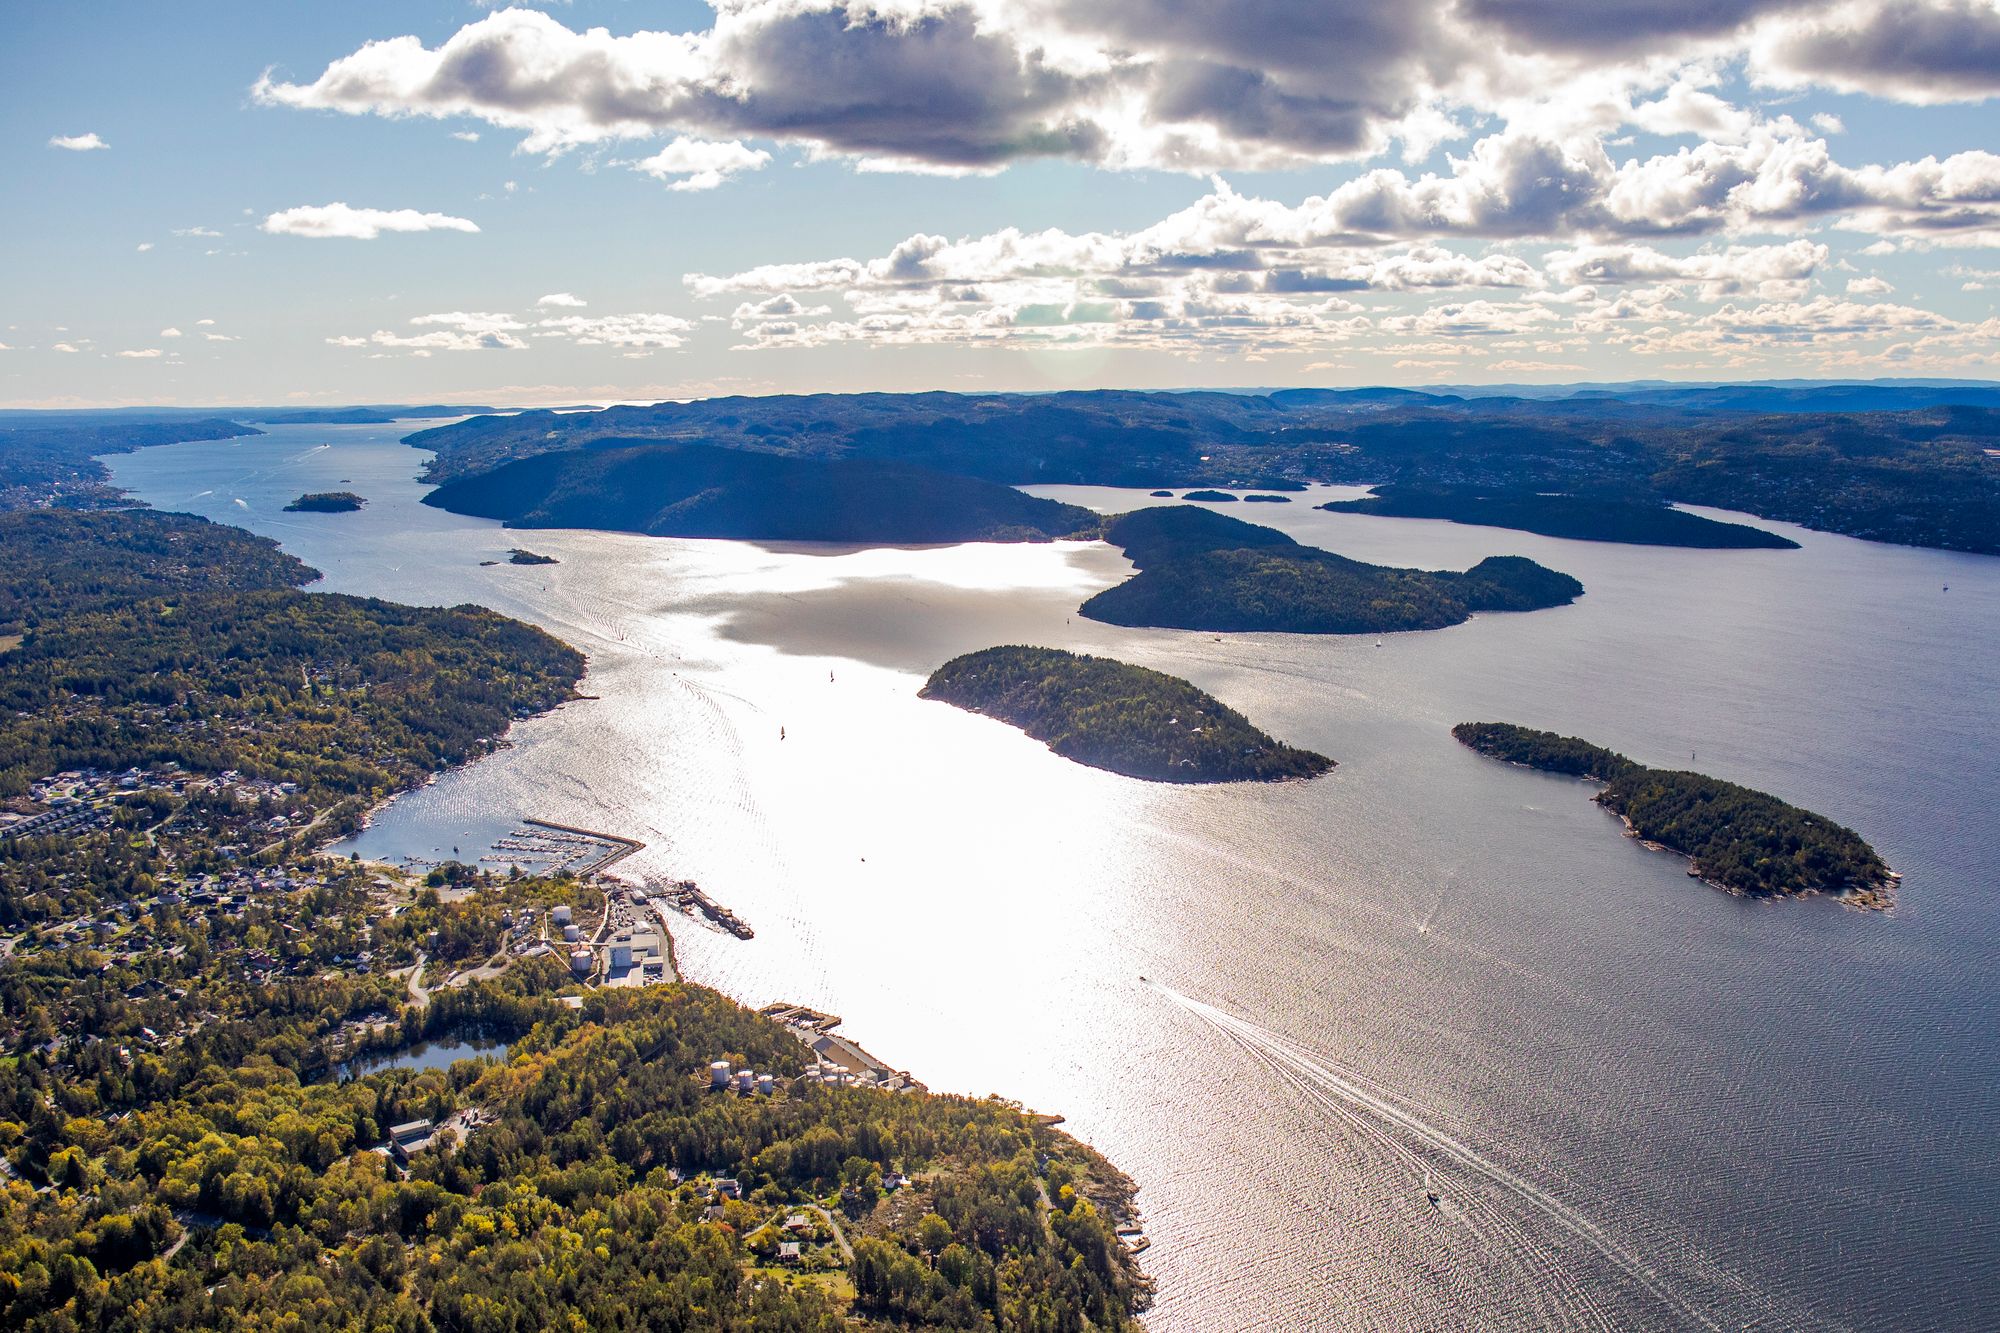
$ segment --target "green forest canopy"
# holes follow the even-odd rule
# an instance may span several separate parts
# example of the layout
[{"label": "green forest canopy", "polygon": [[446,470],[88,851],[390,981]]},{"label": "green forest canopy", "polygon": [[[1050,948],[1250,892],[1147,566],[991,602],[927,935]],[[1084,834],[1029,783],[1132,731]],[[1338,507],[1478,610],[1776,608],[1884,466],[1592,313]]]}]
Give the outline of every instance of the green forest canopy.
[{"label": "green forest canopy", "polygon": [[1106,523],[1106,539],[1124,548],[1141,572],[1087,600],[1080,610],[1088,617],[1117,625],[1231,632],[1368,633],[1439,628],[1464,622],[1475,612],[1533,610],[1566,604],[1584,592],[1579,581],[1519,556],[1490,556],[1466,572],[1410,570],[1371,565],[1298,543],[1281,532],[1192,506],[1158,506],[1119,516]]},{"label": "green forest canopy", "polygon": [[1162,781],[1201,782],[1311,778],[1335,766],[1329,758],[1279,743],[1218,700],[1177,677],[1110,659],[1045,648],[1013,646],[992,648],[954,658],[933,672],[920,694],[1015,725],[1067,759],[1130,776]]},{"label": "green forest canopy", "polygon": [[1649,769],[1617,753],[1575,738],[1501,723],[1465,723],[1452,730],[1458,740],[1488,757],[1607,783],[1595,800],[1627,820],[1635,834],[1689,857],[1698,875],[1731,891],[1750,896],[1877,894],[1891,882],[1889,869],[1876,852],[1852,830],[1763,792],[1693,772]]}]

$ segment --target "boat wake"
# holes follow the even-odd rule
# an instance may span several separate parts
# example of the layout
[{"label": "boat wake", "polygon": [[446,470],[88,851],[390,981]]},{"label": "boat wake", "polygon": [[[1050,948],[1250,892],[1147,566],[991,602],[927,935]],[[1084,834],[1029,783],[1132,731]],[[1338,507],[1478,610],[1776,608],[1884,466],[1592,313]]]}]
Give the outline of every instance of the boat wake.
[{"label": "boat wake", "polygon": [[[1724,1326],[1632,1247],[1549,1191],[1441,1126],[1439,1114],[1269,1029],[1153,981],[1145,982],[1159,994],[1263,1061],[1305,1098],[1357,1130],[1407,1167],[1430,1208],[1450,1221],[1462,1222],[1511,1257],[1588,1326],[1611,1328],[1624,1324],[1563,1263],[1555,1248],[1531,1236],[1529,1228],[1545,1222],[1598,1257],[1646,1296],[1678,1326],[1715,1330]],[[1726,1289],[1725,1303],[1754,1306],[1753,1318],[1732,1325],[1781,1328],[1795,1323],[1737,1277],[1716,1267],[1690,1245],[1676,1246],[1676,1258],[1710,1284]]]}]

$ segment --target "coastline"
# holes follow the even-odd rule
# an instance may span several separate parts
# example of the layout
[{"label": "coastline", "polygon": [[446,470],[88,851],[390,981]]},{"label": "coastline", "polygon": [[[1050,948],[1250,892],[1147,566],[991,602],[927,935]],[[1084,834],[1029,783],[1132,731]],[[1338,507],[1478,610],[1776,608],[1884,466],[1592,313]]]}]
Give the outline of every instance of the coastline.
[{"label": "coastline", "polygon": [[1889,911],[1895,906],[1894,895],[1902,877],[1898,871],[1887,870],[1882,880],[1870,884],[1836,890],[1817,888],[1798,893],[1752,894],[1701,873],[1693,854],[1641,835],[1627,816],[1599,805],[1601,809],[1617,818],[1623,827],[1623,836],[1633,839],[1646,849],[1679,857],[1688,862],[1687,876],[1738,899],[1768,901],[1795,900],[1823,897],[1844,906],[1862,911]]}]

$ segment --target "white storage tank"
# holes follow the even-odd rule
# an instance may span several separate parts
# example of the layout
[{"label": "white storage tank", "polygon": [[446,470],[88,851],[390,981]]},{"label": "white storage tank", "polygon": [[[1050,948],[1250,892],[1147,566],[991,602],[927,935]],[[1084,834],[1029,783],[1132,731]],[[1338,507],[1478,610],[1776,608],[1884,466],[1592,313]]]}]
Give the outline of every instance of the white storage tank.
[{"label": "white storage tank", "polygon": [[563,939],[567,942],[577,942],[580,938],[580,928],[573,924],[563,926]]},{"label": "white storage tank", "polygon": [[579,947],[570,953],[570,964],[572,972],[578,976],[585,976],[593,969],[594,959],[592,953],[589,949]]},{"label": "white storage tank", "polygon": [[553,908],[551,912],[551,920],[558,925],[564,925],[570,923],[572,919],[571,908],[566,905],[560,905]]},{"label": "white storage tank", "polygon": [[767,1072],[757,1076],[756,1083],[756,1090],[759,1094],[769,1096],[774,1092],[774,1076]]},{"label": "white storage tank", "polygon": [[730,1080],[733,1068],[728,1060],[715,1060],[710,1063],[709,1068],[712,1088],[719,1089],[726,1088]]},{"label": "white storage tank", "polygon": [[740,1093],[748,1093],[752,1091],[754,1082],[754,1072],[748,1068],[737,1070],[734,1076],[735,1089]]}]

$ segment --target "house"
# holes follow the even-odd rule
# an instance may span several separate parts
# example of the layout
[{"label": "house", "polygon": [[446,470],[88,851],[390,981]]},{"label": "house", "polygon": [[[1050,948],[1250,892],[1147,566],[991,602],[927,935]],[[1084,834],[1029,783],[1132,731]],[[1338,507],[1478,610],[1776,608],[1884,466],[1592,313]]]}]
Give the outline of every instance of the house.
[{"label": "house", "polygon": [[715,1183],[715,1192],[718,1198],[740,1199],[742,1195],[740,1183],[734,1178],[718,1178]]},{"label": "house", "polygon": [[428,1118],[394,1125],[390,1129],[389,1149],[392,1155],[402,1160],[428,1146],[435,1131],[435,1123]]},{"label": "house", "polygon": [[810,1233],[813,1229],[812,1220],[802,1213],[794,1213],[787,1217],[783,1225],[783,1229],[794,1234]]},{"label": "house", "polygon": [[798,1264],[802,1261],[801,1247],[800,1243],[795,1241],[786,1241],[779,1244],[777,1257],[779,1262],[783,1264]]}]

